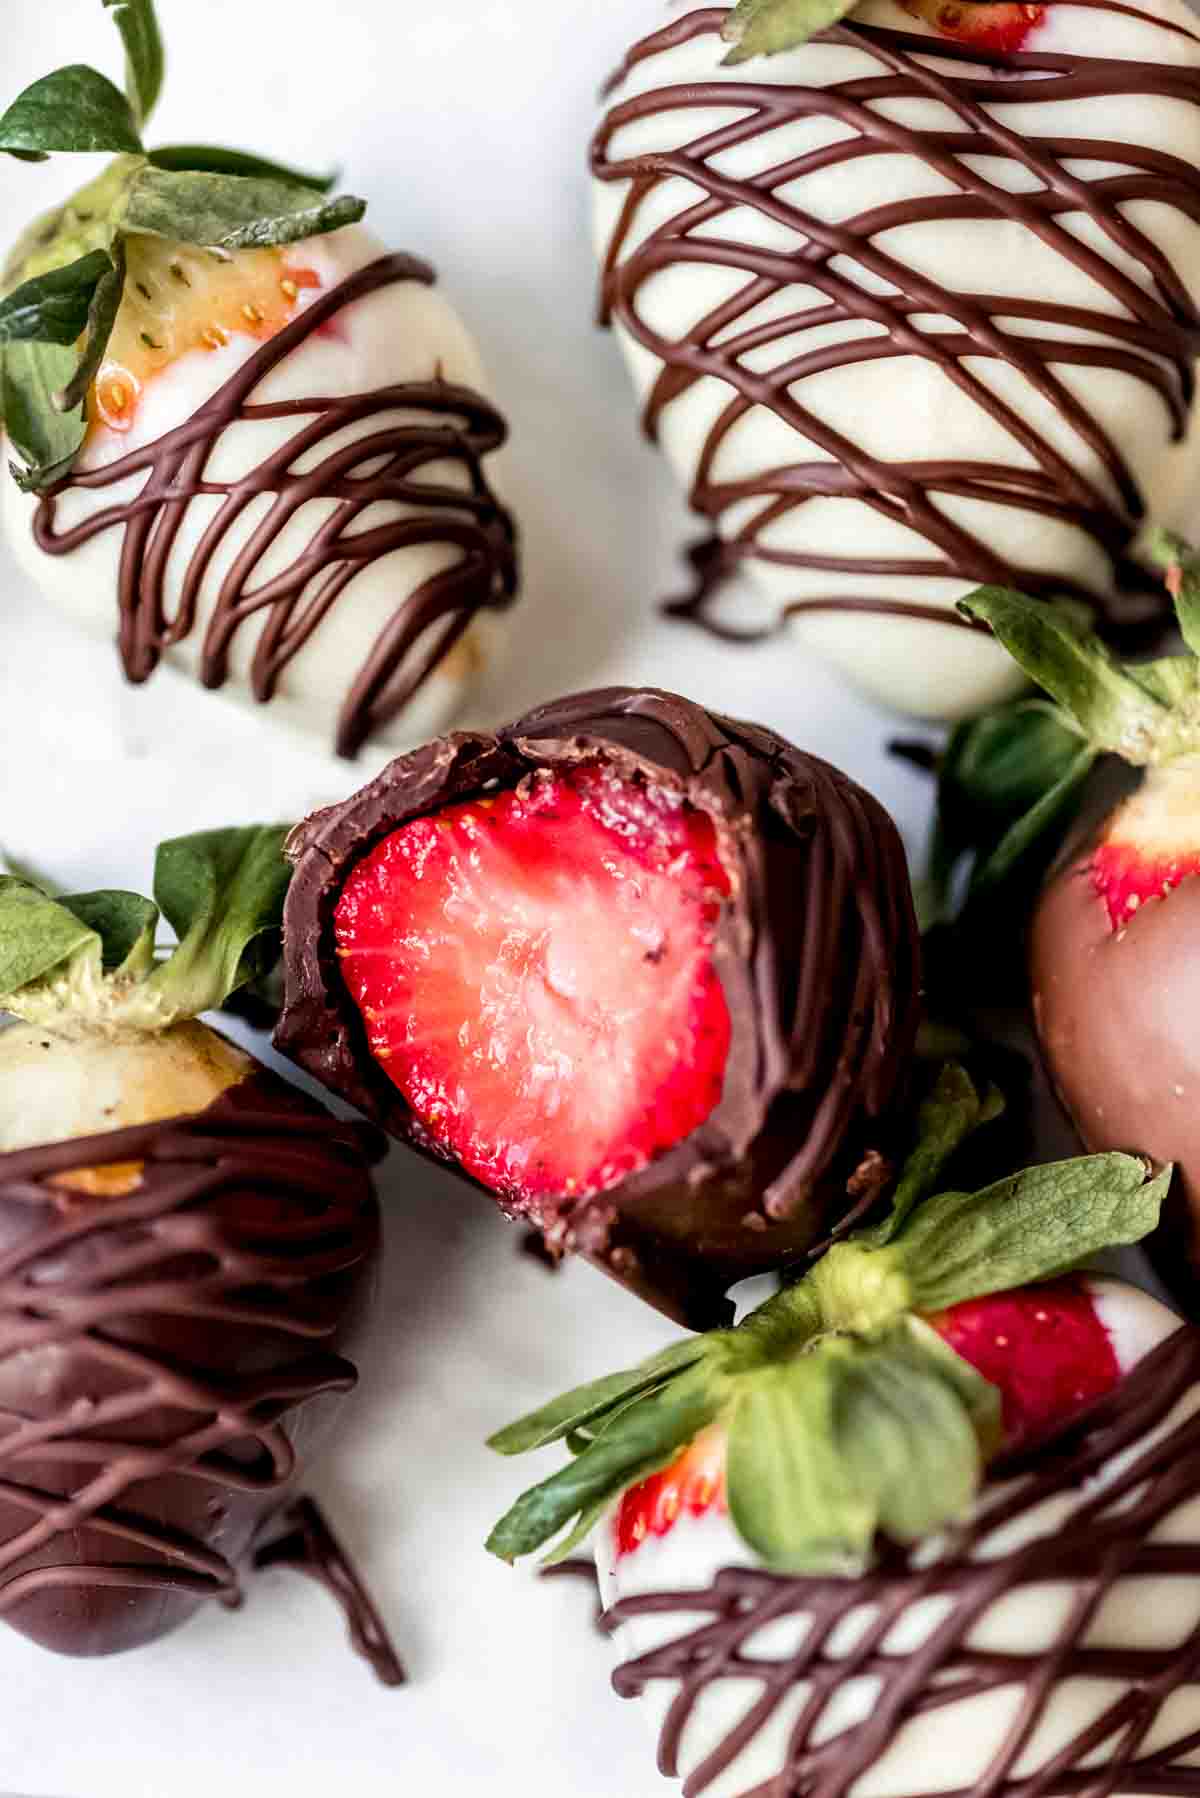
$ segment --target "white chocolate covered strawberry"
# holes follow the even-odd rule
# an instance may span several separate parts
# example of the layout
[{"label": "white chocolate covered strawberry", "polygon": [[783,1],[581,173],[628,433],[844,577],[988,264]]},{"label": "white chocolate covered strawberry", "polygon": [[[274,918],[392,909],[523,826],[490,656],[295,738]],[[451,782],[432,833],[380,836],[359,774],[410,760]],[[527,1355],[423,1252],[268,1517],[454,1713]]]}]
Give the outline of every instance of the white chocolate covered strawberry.
[{"label": "white chocolate covered strawberry", "polygon": [[327,198],[324,183],[230,152],[193,146],[145,152],[140,139],[152,97],[122,96],[94,71],[73,69],[34,84],[0,118],[0,148],[16,154],[79,149],[86,114],[88,147],[122,152],[98,179],[28,231],[8,263],[0,309],[3,417],[15,463],[4,506],[17,556],[56,604],[117,645],[126,677],[140,684],[164,662],[251,702],[271,703],[271,715],[352,755],[368,740],[407,747],[443,727],[499,643],[500,615],[516,594],[513,524],[491,488],[488,465],[507,428],[487,397],[477,349],[424,262],[386,251],[360,224],[363,201]]},{"label": "white chocolate covered strawberry", "polygon": [[909,1185],[888,1222],[834,1247],[808,1275],[731,1330],[679,1344],[641,1367],[581,1389],[500,1434],[493,1445],[511,1454],[566,1436],[574,1461],[520,1499],[492,1534],[490,1547],[509,1558],[551,1539],[574,1517],[573,1542],[595,1527],[596,1561],[618,1656],[617,1691],[647,1698],[660,1730],[660,1771],[683,1779],[687,1798],[918,1798],[938,1792],[980,1798],[998,1791],[1123,1794],[1200,1791],[1196,1573],[1200,1568],[1200,1335],[1130,1286],[1062,1275],[1071,1257],[1154,1227],[1169,1173],[1147,1183],[1141,1164],[1111,1155],[1031,1171],[978,1194],[949,1193],[916,1205]]},{"label": "white chocolate covered strawberry", "polygon": [[1155,612],[1131,556],[1146,514],[1176,507],[1194,482],[1193,367],[1200,341],[1200,234],[1193,201],[1200,158],[1200,26],[1177,0],[1113,7],[1088,0],[1021,5],[745,0],[738,8],[693,6],[647,26],[612,85],[593,153],[604,309],[627,355],[650,430],[664,448],[716,539],[699,558],[703,588],[684,610],[733,635],[784,627],[846,670],[863,688],[904,711],[953,719],[1016,689],[1013,671],[996,646],[955,617],[955,600],[987,581],[1088,601],[1107,635]]}]

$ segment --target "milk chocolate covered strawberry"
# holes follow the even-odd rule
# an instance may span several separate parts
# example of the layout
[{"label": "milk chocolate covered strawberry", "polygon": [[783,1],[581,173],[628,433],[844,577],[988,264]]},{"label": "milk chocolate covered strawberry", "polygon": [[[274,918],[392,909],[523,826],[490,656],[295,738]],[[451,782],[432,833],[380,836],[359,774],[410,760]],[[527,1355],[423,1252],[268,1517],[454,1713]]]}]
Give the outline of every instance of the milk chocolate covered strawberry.
[{"label": "milk chocolate covered strawberry", "polygon": [[555,1254],[578,1249],[660,1304],[696,1322],[723,1316],[722,1291],[740,1276],[785,1261],[885,1183],[916,1027],[920,957],[902,846],[887,813],[847,777],[768,732],[655,690],[612,689],[559,700],[492,734],[456,734],[397,761],[359,794],[301,825],[288,846],[296,865],[285,924],[286,997],[277,1043],[313,1074],[422,1152],[458,1167],[513,1215],[534,1222]]},{"label": "milk chocolate covered strawberry", "polygon": [[516,584],[513,528],[484,467],[507,433],[486,395],[477,351],[422,260],[386,251],[361,224],[363,200],[330,196],[326,182],[235,151],[191,144],[147,150],[143,135],[162,80],[162,49],[151,0],[124,0],[114,14],[130,51],[125,94],[89,67],[69,66],[32,85],[0,116],[0,150],[21,158],[92,150],[117,153],[103,174],[32,226],[12,252],[0,283],[0,406],[15,481],[6,483],[5,507],[15,551],[47,595],[96,633],[117,641],[125,676],[141,684],[164,662],[244,698],[351,756],[369,739],[408,744],[443,726],[489,655]]},{"label": "milk chocolate covered strawberry", "polygon": [[[403,1677],[382,1624],[316,1508],[300,1494],[306,1463],[357,1373],[347,1354],[364,1319],[378,1253],[379,1215],[369,1167],[380,1151],[371,1131],[338,1121],[195,1018],[255,974],[277,933],[287,871],[278,830],[252,828],[178,840],[159,849],[154,902],[126,892],[99,892],[56,900],[16,877],[0,877],[0,1013],[13,1014],[0,1028],[0,1619],[53,1650],[88,1657],[140,1646],[179,1626],[207,1599],[233,1604],[254,1561],[298,1566],[324,1580],[344,1604],[356,1644],[389,1683]],[[154,949],[161,912],[179,939],[167,957]]]},{"label": "milk chocolate covered strawberry", "polygon": [[1131,1286],[1063,1274],[1074,1257],[1152,1229],[1168,1175],[1148,1181],[1141,1163],[1113,1154],[1035,1170],[981,1194],[948,1194],[832,1250],[813,1272],[731,1330],[679,1345],[637,1369],[573,1393],[494,1439],[509,1454],[568,1437],[574,1462],[524,1496],[495,1529],[489,1546],[506,1558],[528,1552],[577,1519],[574,1540],[594,1529],[596,1561],[620,1663],[613,1683],[623,1697],[645,1697],[660,1730],[659,1768],[697,1798],[748,1798],[760,1794],[923,1794],[1200,1792],[1193,1751],[1200,1720],[1195,1579],[1200,1563],[1200,1336]]},{"label": "milk chocolate covered strawberry", "polygon": [[783,628],[839,665],[868,691],[907,712],[954,719],[1015,689],[1014,674],[997,647],[955,615],[954,601],[981,581],[1079,597],[1113,636],[1159,608],[1132,552],[1143,519],[1194,484],[1193,367],[1200,344],[1200,242],[1193,211],[1200,152],[1200,27],[1179,0],[1141,0],[1141,4],[944,4],[939,0],[744,0],[740,6],[682,6],[667,20],[645,6],[646,30],[614,77],[592,155],[604,318],[613,324],[632,370],[649,432],[664,448],[714,536],[698,558],[703,584],[685,611],[734,636]]},{"label": "milk chocolate covered strawberry", "polygon": [[[962,603],[971,614],[985,620],[1027,673],[1057,702],[1037,701],[1061,738],[1075,743],[1070,759],[1045,763],[1045,791],[985,863],[984,880],[1006,869],[1046,821],[1052,825],[1098,757],[1119,758],[1140,772],[1140,785],[1093,829],[1069,843],[1035,907],[1030,938],[1033,1007],[1041,1049],[1053,1082],[1086,1145],[1093,1148],[1135,1148],[1179,1163],[1171,1220],[1196,1260],[1200,1235],[1200,1138],[1193,1101],[1200,1078],[1200,1049],[1194,976],[1200,932],[1200,787],[1197,780],[1200,623],[1200,567],[1184,543],[1164,535],[1151,546],[1165,567],[1188,652],[1151,662],[1122,665],[1069,614],[1009,590],[982,589]],[[1037,773],[1036,742],[1026,739],[1031,771]]]}]

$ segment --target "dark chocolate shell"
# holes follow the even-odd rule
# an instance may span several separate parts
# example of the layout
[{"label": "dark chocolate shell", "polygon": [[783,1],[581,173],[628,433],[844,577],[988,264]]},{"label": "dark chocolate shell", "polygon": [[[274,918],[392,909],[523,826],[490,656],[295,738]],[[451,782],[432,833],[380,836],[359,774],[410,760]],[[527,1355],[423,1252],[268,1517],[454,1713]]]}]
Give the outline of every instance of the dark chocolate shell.
[{"label": "dark chocolate shell", "polygon": [[[206,1600],[237,1602],[241,1575],[266,1527],[297,1497],[297,1481],[335,1401],[357,1382],[347,1351],[365,1310],[378,1257],[379,1211],[369,1169],[380,1145],[370,1128],[341,1122],[263,1069],[195,1115],[0,1155],[0,1619],[62,1654],[99,1655],[134,1648],[175,1629]],[[81,1189],[80,1170],[115,1169],[109,1195]]]},{"label": "dark chocolate shell", "polygon": [[713,956],[733,1023],[723,1096],[705,1124],[615,1189],[562,1202],[535,1219],[555,1251],[578,1250],[681,1321],[704,1327],[729,1315],[723,1295],[737,1279],[795,1258],[848,1210],[880,1168],[905,1093],[916,1026],[920,975],[919,942],[902,844],[886,811],[850,779],[766,730],[720,717],[683,698],[655,690],[614,689],[574,696],[538,710],[493,734],[457,733],[395,761],[362,791],[300,825],[289,846],[296,867],[285,919],[285,1002],[275,1042],[307,1071],[421,1152],[440,1158],[438,1149],[370,1053],[357,1009],[341,980],[333,938],[333,910],[356,861],[404,822],[545,770],[597,759],[676,790],[712,818],[732,889],[717,930]]}]

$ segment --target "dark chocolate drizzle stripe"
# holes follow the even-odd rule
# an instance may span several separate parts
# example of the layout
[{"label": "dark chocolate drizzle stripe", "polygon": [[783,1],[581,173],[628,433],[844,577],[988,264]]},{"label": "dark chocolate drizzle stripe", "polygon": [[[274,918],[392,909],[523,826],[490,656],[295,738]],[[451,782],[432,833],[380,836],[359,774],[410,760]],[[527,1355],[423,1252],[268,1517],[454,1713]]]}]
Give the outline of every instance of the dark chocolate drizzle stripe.
[{"label": "dark chocolate drizzle stripe", "polygon": [[[376,260],[321,296],[267,342],[185,424],[101,469],[77,469],[42,498],[34,517],[34,539],[45,553],[62,556],[113,527],[125,530],[119,581],[120,652],[127,677],[137,684],[151,676],[165,652],[195,630],[204,579],[238,521],[254,502],[271,493],[275,499],[220,583],[202,647],[200,673],[204,685],[217,689],[227,681],[232,643],[245,622],[266,613],[251,665],[251,691],[263,703],[270,701],[288,665],[329,617],[360,571],[397,550],[430,543],[458,550],[456,561],[400,601],[350,688],[337,719],[335,748],[347,758],[399,714],[463,635],[478,611],[510,605],[517,589],[515,526],[488,486],[483,460],[504,443],[508,432],[500,413],[480,394],[440,380],[394,384],[369,392],[254,405],[250,396],[265,378],[336,313],[388,285],[407,280],[433,285],[433,269],[413,257],[397,253]],[[285,444],[236,481],[217,482],[205,474],[209,458],[224,431],[237,421],[308,419]],[[225,498],[190,560],[175,616],[169,615],[166,588],[170,558],[189,506],[201,495]],[[256,573],[300,508],[319,497],[339,503],[287,567],[255,584]],[[57,500],[68,490],[104,491],[135,475],[147,476],[138,493],[61,532],[56,530]],[[380,422],[299,473],[294,465],[347,428],[400,409],[421,419]],[[355,528],[367,509],[386,501],[413,509],[365,529]],[[464,487],[423,477],[423,469],[452,462],[467,476]]]},{"label": "dark chocolate drizzle stripe", "polygon": [[[237,1604],[241,1591],[239,1569],[210,1543],[185,1533],[152,1482],[198,1482],[219,1493],[248,1494],[266,1519],[285,1502],[298,1465],[290,1430],[301,1407],[319,1395],[349,1391],[358,1380],[354,1366],[327,1345],[340,1334],[347,1293],[370,1267],[378,1244],[378,1213],[367,1169],[378,1150],[374,1133],[323,1114],[266,1076],[255,1076],[198,1114],[0,1156],[0,1501],[30,1521],[0,1542],[0,1617],[39,1594],[61,1590],[171,1591]],[[222,1345],[227,1334],[252,1341],[259,1369],[237,1374],[215,1354],[211,1369],[169,1337],[182,1325]],[[141,1165],[140,1181],[126,1197],[87,1198],[53,1183],[79,1169]],[[87,1539],[111,1543],[115,1559],[81,1560],[78,1544]],[[65,1487],[47,1491],[24,1471],[62,1468]],[[33,1409],[41,1368],[61,1402]],[[376,1666],[383,1665],[369,1629],[361,1644]],[[15,1397],[29,1388],[30,1410]],[[39,1559],[61,1546],[61,1559]],[[102,1396],[83,1396],[94,1382]]]},{"label": "dark chocolate drizzle stripe", "polygon": [[[930,1566],[886,1548],[878,1568],[859,1580],[787,1577],[747,1568],[725,1568],[707,1591],[646,1594],[622,1600],[605,1615],[607,1629],[643,1616],[683,1613],[712,1619],[617,1669],[613,1682],[623,1696],[638,1696],[652,1680],[678,1684],[661,1740],[660,1768],[675,1776],[683,1731],[710,1684],[729,1677],[758,1681],[762,1695],[683,1786],[687,1798],[705,1791],[803,1683],[810,1688],[777,1778],[744,1798],[843,1798],[881,1760],[908,1719],[1007,1686],[1023,1689],[1021,1709],[988,1773],[970,1786],[945,1784],[953,1798],[1102,1798],[1200,1795],[1200,1765],[1184,1764],[1200,1750],[1200,1626],[1174,1649],[1098,1648],[1086,1643],[1100,1605],[1121,1581],[1200,1580],[1200,1541],[1152,1541],[1158,1523],[1200,1494],[1200,1410],[1167,1422],[1200,1378],[1200,1331],[1185,1327],[1159,1347],[1065,1437],[996,1475],[1022,1475],[1010,1484],[989,1483],[976,1518]],[[1054,1647],[1021,1653],[971,1647],[969,1639],[992,1607],[1020,1588],[1071,1581],[1078,1591]],[[1100,1715],[1032,1773],[1014,1773],[1063,1680],[1087,1676],[1121,1682],[1123,1689]],[[877,1678],[880,1687],[866,1719],[820,1741],[822,1723],[844,1682],[861,1677]],[[949,1600],[949,1611],[921,1646],[906,1654],[887,1650],[886,1639],[907,1611],[927,1600]],[[793,1658],[771,1661],[746,1650],[751,1638],[769,1622],[810,1617],[812,1626]],[[996,1550],[999,1536],[1060,1495],[1077,1499],[1075,1510],[1021,1547]],[[829,1653],[830,1636],[850,1610],[863,1605],[876,1612],[848,1655]],[[1142,1746],[1173,1694],[1193,1695],[1170,1741],[1148,1753]],[[1110,1742],[1107,1764],[1087,1766],[1084,1757]],[[1128,1451],[1130,1464],[1114,1474],[1112,1461]],[[1108,1483],[1088,1486],[1107,1467]]]},{"label": "dark chocolate drizzle stripe", "polygon": [[[718,584],[747,558],[799,569],[860,574],[868,584],[860,595],[809,596],[783,612],[865,610],[963,624],[955,611],[870,593],[868,577],[925,576],[1009,584],[1044,593],[1074,591],[1097,607],[1103,623],[1116,630],[1138,617],[1139,601],[1067,583],[1060,571],[1019,568],[939,507],[938,496],[957,496],[1068,519],[1093,538],[1109,560],[1118,587],[1139,584],[1128,555],[1144,512],[1143,497],[1117,444],[1055,368],[1107,368],[1133,375],[1160,397],[1173,439],[1182,437],[1194,391],[1193,360],[1200,349],[1200,312],[1169,258],[1119,210],[1131,201],[1154,201],[1200,221],[1200,191],[1192,165],[1153,148],[1096,139],[1020,135],[984,111],[987,102],[1012,104],[1134,94],[1200,103],[1200,69],[1118,59],[1030,52],[988,55],[997,73],[979,69],[980,54],[947,40],[850,22],[819,35],[819,42],[849,44],[875,57],[879,74],[818,87],[717,79],[664,87],[614,104],[595,138],[591,165],[599,181],[631,183],[603,275],[602,314],[666,364],[650,392],[644,422],[653,438],[668,405],[707,375],[735,393],[711,431],[695,477],[690,504],[719,530],[723,514],[746,500],[762,500],[753,517],[726,541],[700,547],[697,594],[671,609],[713,625],[709,602]],[[1033,456],[1034,469],[996,462],[886,462],[822,422],[792,389],[809,374],[907,354],[927,359]],[[880,247],[876,239],[895,227],[962,219],[1010,219],[1034,234],[1094,280],[1126,313],[1119,317],[1091,308],[948,290]],[[817,496],[852,497],[927,540],[929,556],[885,558],[796,553],[766,546],[762,534]],[[914,157],[959,189],[876,207],[834,225],[779,190],[819,170],[896,152]],[[653,331],[637,307],[642,286],[658,271],[682,263],[744,270],[747,284],[676,342]],[[717,481],[714,461],[733,428],[760,405],[787,424],[834,459],[783,465],[742,481]],[[966,358],[999,358],[1015,366],[1101,463],[1108,481],[1091,480],[966,366]],[[855,135],[740,180],[715,168],[712,159],[799,118],[833,118]],[[609,149],[621,126],[653,116],[711,107],[747,109],[744,116],[673,150],[615,159]],[[748,368],[744,356],[799,333],[853,320],[877,322],[885,333],[812,349],[765,371]],[[719,61],[719,31],[728,7],[697,9],[635,46],[611,87],[658,53],[711,33]],[[739,206],[796,232],[799,248],[785,253],[698,232]],[[626,253],[631,233],[653,191],[677,177],[704,192]],[[877,104],[922,99],[938,103],[960,121],[958,130],[921,131],[882,115]],[[1066,215],[1082,213],[1150,278],[1149,291],[1067,228]],[[737,325],[766,300],[799,284],[819,289],[825,302],[758,325]],[[968,166],[971,155],[1000,157],[1037,175],[1039,191],[1011,194]],[[1022,334],[1018,321],[1097,332],[1102,342]],[[1083,179],[1064,166],[1078,158],[1120,164],[1127,173]],[[1142,18],[1184,37],[1192,35],[1135,7],[1080,0],[1080,5]],[[844,268],[850,260],[899,291],[889,296],[872,292]],[[919,313],[954,319],[955,332],[925,332],[909,321]]]},{"label": "dark chocolate drizzle stripe", "polygon": [[381,1683],[392,1688],[405,1684],[407,1676],[378,1610],[355,1567],[331,1529],[320,1507],[309,1496],[299,1500],[286,1515],[288,1532],[256,1550],[254,1569],[288,1568],[307,1576],[328,1591],[344,1614],[353,1650],[368,1662]]}]

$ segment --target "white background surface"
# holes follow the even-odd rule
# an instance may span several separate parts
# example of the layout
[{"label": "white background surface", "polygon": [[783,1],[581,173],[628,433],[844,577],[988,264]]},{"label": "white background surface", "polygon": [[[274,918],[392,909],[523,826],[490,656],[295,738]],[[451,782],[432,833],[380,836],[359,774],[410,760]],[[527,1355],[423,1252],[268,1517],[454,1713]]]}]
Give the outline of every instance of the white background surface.
[{"label": "white background surface", "polygon": [[[559,1389],[644,1355],[670,1335],[666,1325],[585,1267],[551,1279],[516,1251],[516,1234],[480,1201],[396,1152],[384,1173],[389,1241],[376,1340],[337,1460],[313,1481],[378,1597],[411,1668],[407,1691],[383,1693],[347,1649],[327,1599],[284,1574],[257,1581],[239,1617],[211,1611],[172,1639],[126,1659],[86,1664],[56,1660],[0,1629],[0,1787],[39,1798],[383,1798],[651,1798],[662,1786],[641,1717],[610,1694],[607,1649],[591,1632],[589,1595],[572,1581],[542,1585],[489,1559],[480,1546],[490,1524],[537,1466],[500,1463],[480,1446],[490,1430]],[[573,688],[625,680],[660,684],[764,722],[846,766],[893,807],[913,847],[926,811],[922,781],[882,753],[887,720],[786,644],[734,651],[656,616],[655,600],[680,588],[679,544],[695,534],[666,470],[640,438],[617,348],[595,328],[585,165],[596,91],[628,40],[663,16],[660,0],[356,0],[160,1],[172,68],[153,138],[231,142],[315,167],[341,164],[346,188],[370,198],[369,222],[388,243],[431,257],[478,337],[513,433],[504,486],[525,531],[526,589],[509,666],[474,707],[481,722]],[[361,777],[165,670],[140,692],[123,687],[114,656],[47,615],[0,548],[0,843],[68,885],[144,884],[159,836],[258,817],[287,817],[356,786]],[[98,0],[4,0],[3,99],[63,62],[90,61],[116,75],[119,42]],[[0,159],[0,243],[87,176],[87,161],[62,158],[37,168]]]}]

